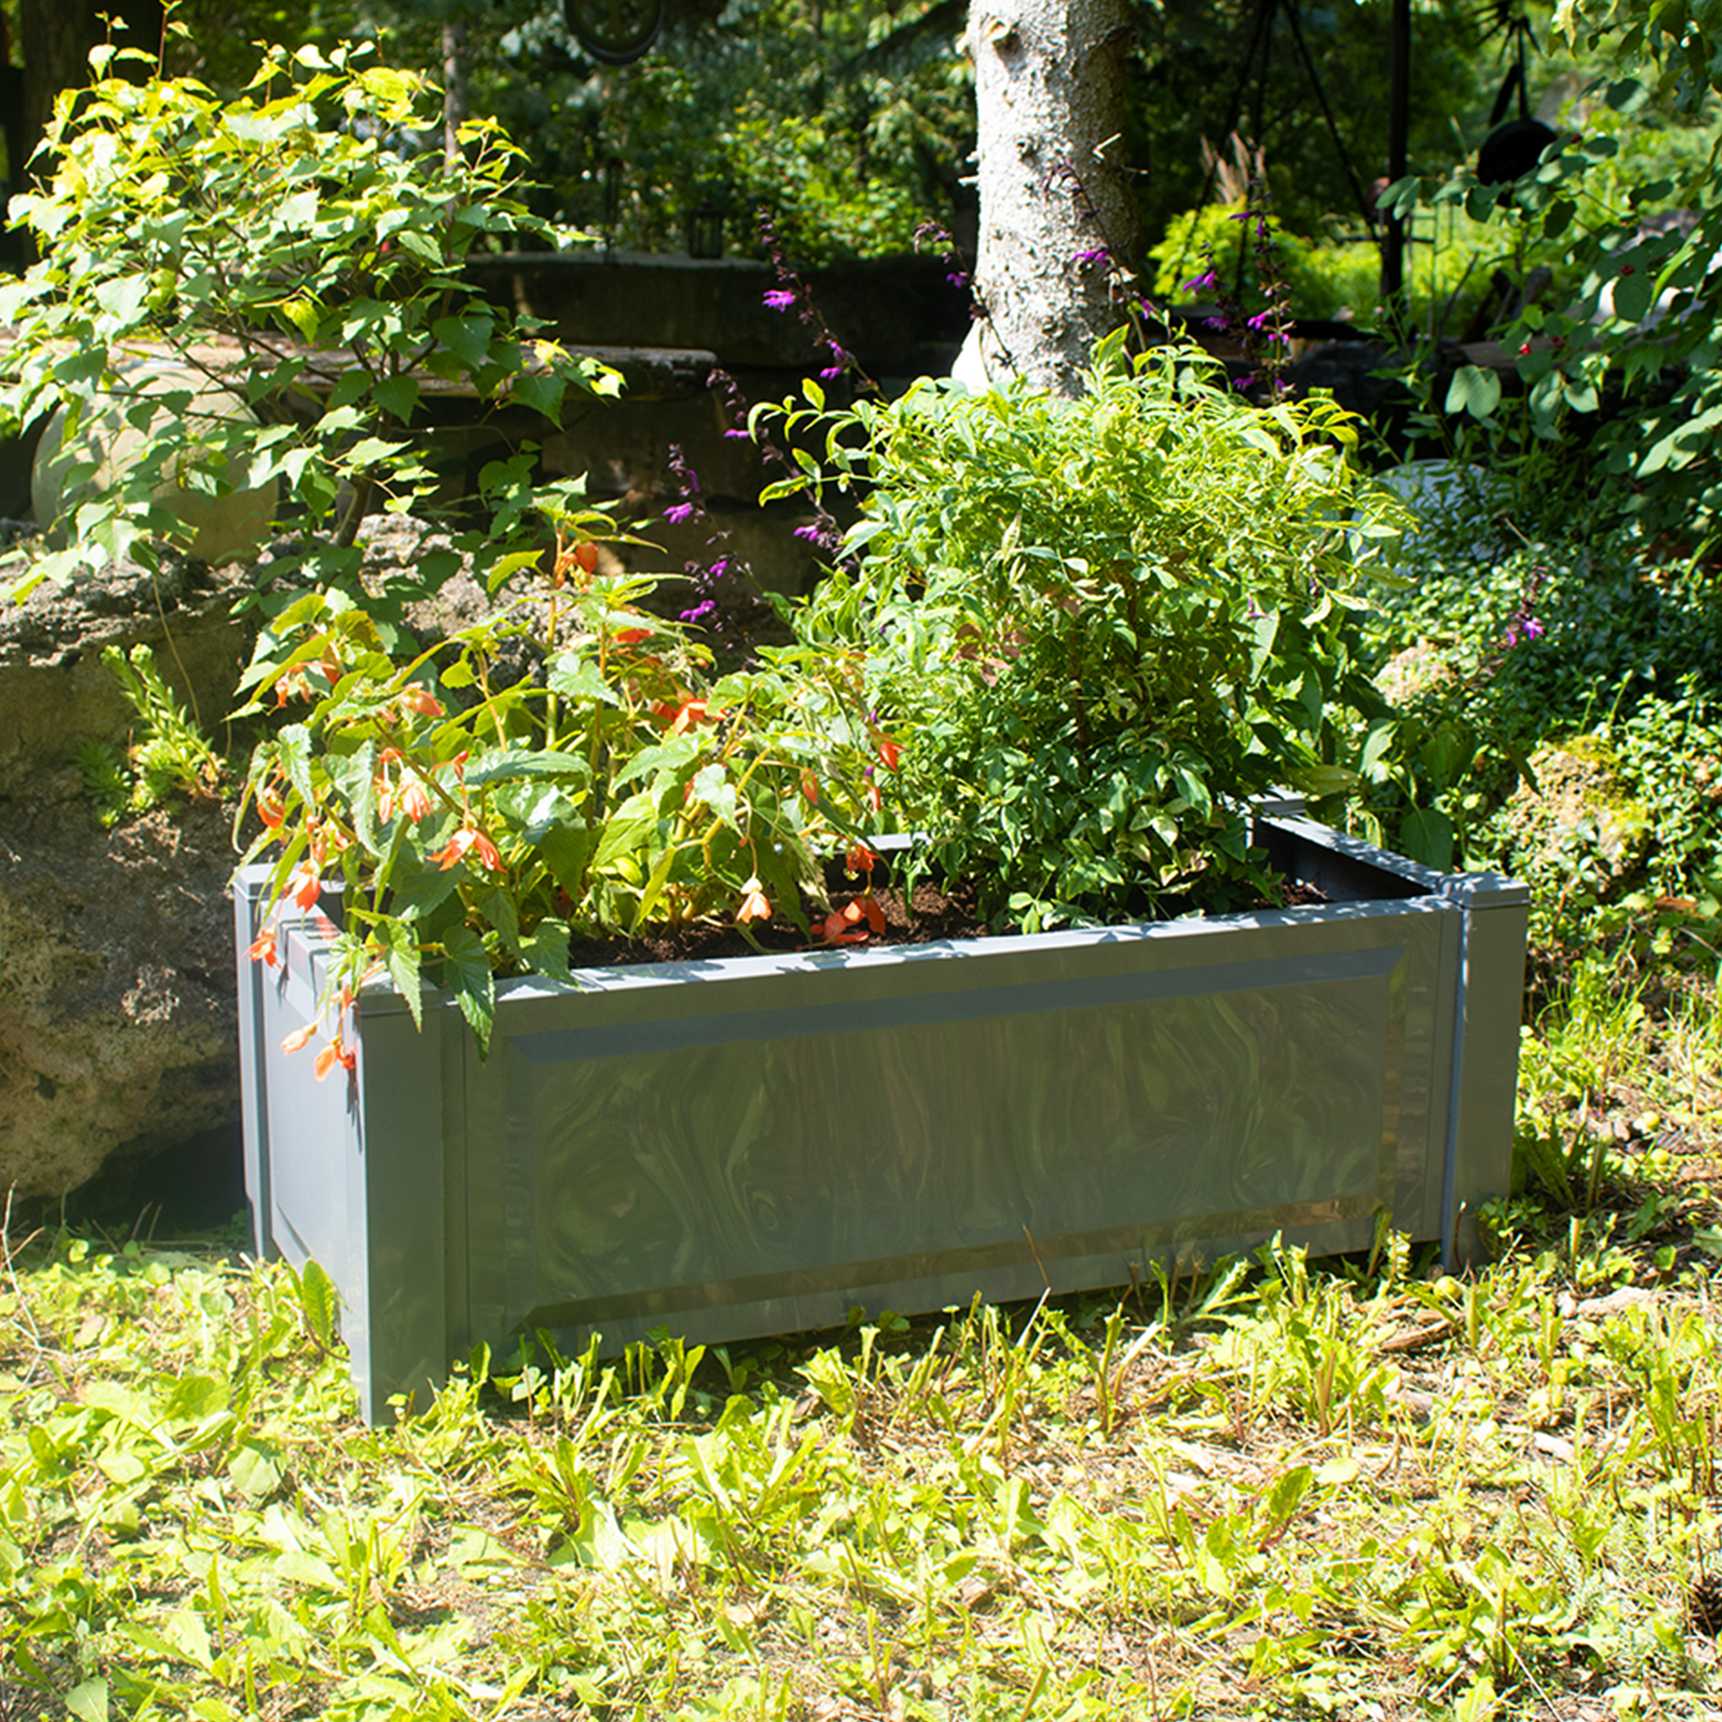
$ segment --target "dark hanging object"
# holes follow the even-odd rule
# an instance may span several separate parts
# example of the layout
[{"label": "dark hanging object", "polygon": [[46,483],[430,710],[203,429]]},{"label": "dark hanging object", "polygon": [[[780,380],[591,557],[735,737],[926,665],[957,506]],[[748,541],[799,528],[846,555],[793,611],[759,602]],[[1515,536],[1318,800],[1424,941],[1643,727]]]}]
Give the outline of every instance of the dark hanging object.
[{"label": "dark hanging object", "polygon": [[689,256],[698,259],[718,259],[724,255],[726,211],[722,205],[707,201],[689,212],[685,219],[686,245]]},{"label": "dark hanging object", "polygon": [[1491,132],[1479,151],[1476,174],[1483,184],[1492,186],[1515,181],[1535,169],[1546,148],[1556,140],[1556,134],[1549,126],[1534,118],[1521,118],[1500,125]]},{"label": "dark hanging object", "polygon": [[662,29],[666,0],[563,0],[565,22],[580,48],[592,59],[607,65],[625,65],[640,59],[651,49]]},{"label": "dark hanging object", "polygon": [[[1504,52],[1512,57],[1512,63],[1498,95],[1490,119],[1491,130],[1478,154],[1477,175],[1482,184],[1493,186],[1515,181],[1534,169],[1546,148],[1556,140],[1555,131],[1529,114],[1526,66],[1528,51],[1537,48],[1527,15],[1513,13],[1510,0],[1490,0],[1483,13],[1493,22],[1482,39],[1501,33]],[[1518,111],[1516,119],[1504,118],[1516,93]]]}]

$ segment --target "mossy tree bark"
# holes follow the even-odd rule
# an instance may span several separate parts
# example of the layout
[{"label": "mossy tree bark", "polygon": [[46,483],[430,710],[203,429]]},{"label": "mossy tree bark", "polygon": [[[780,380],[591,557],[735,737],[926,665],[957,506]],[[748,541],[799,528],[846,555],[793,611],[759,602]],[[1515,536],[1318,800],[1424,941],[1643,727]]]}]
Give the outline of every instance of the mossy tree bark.
[{"label": "mossy tree bark", "polygon": [[971,0],[967,41],[975,65],[980,223],[975,282],[980,314],[956,369],[971,384],[1013,372],[1071,393],[1095,339],[1124,318],[1110,301],[1105,264],[1076,260],[1103,247],[1130,263],[1140,248],[1139,225],[1123,157],[1131,25],[1127,0]]}]

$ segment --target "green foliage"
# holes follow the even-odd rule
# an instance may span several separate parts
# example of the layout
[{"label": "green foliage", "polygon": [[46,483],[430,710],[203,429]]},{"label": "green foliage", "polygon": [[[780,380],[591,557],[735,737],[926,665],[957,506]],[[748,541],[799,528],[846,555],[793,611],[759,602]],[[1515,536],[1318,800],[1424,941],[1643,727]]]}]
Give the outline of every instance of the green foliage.
[{"label": "green foliage", "polygon": [[[1435,188],[1408,179],[1386,194],[1392,206],[1409,211],[1422,195],[1438,208],[1461,208],[1473,220],[1492,220],[1531,249],[1556,252],[1572,294],[1527,307],[1503,337],[1514,348],[1534,434],[1550,442],[1576,426],[1596,427],[1588,464],[1608,483],[1615,506],[1682,533],[1712,531],[1722,495],[1716,426],[1722,423],[1722,268],[1722,201],[1716,102],[1722,87],[1722,21],[1709,6],[1662,5],[1659,0],[1603,0],[1587,6],[1568,2],[1557,9],[1561,25],[1601,69],[1582,129],[1561,132],[1538,166],[1516,183],[1487,187],[1466,167]],[[1656,149],[1663,171],[1652,177],[1622,169],[1620,162],[1662,119],[1684,124],[1682,147]]]},{"label": "green foliage", "polygon": [[[533,971],[566,981],[571,937],[627,937],[719,916],[745,926],[776,908],[805,927],[804,901],[824,897],[818,858],[860,834],[868,815],[855,669],[841,653],[767,649],[754,666],[714,677],[710,653],[682,626],[642,609],[658,584],[649,576],[599,573],[595,534],[611,522],[564,484],[515,501],[547,518],[557,541],[547,578],[526,579],[545,559],[530,551],[496,557],[489,584],[504,596],[495,613],[406,662],[391,656],[370,613],[338,594],[307,593],[265,630],[245,685],[277,710],[300,698],[308,707],[256,748],[246,792],[265,828],[251,852],[272,851],[275,901],[313,907],[325,883],[339,879],[345,895],[330,994],[387,973],[417,1014],[421,973],[454,993],[481,1045],[489,1039],[496,973]],[[272,934],[254,954],[273,961]],[[527,673],[504,667],[525,653]]]},{"label": "green foliage", "polygon": [[[812,1717],[830,1705],[906,1721],[1235,1717],[1577,1716],[1612,1688],[1622,1718],[1695,1722],[1716,1712],[1717,1671],[1688,1614],[1720,1533],[1713,1407],[1722,1385],[1712,1201],[1692,1187],[1705,1150],[1694,1137],[1687,1158],[1661,1154],[1656,1186],[1631,1185],[1653,1153],[1609,1153],[1598,1212],[1550,1225],[1528,1200],[1491,1211],[1505,1252],[1474,1275],[1446,1275],[1384,1225],[1369,1264],[1320,1264],[1276,1243],[1249,1260],[1151,1273],[1129,1296],[959,1309],[928,1325],[884,1315],[815,1341],[700,1348],[676,1339],[569,1355],[545,1335],[474,1354],[438,1394],[379,1430],[360,1425],[318,1270],[56,1235],[7,1257],[0,1296],[0,1643],[16,1708],[137,1722],[295,1712],[339,1722],[501,1722],[542,1713],[736,1722]],[[1527,1045],[1535,1102],[1555,1108],[1572,1080],[1566,1018],[1545,1021]],[[1722,1064],[1713,1038],[1701,1068],[1712,1099]],[[1616,1089],[1635,1074],[1611,1044]]]},{"label": "green foliage", "polygon": [[1128,359],[1121,335],[1101,343],[1083,395],[1067,400],[1020,383],[979,396],[926,381],[892,404],[867,402],[826,419],[813,407],[773,409],[792,434],[824,427],[824,467],[803,449],[804,473],[766,493],[831,483],[863,490],[862,519],[844,541],[850,555],[796,618],[801,638],[866,651],[869,697],[903,747],[887,791],[906,828],[926,834],[931,862],[947,877],[975,881],[990,916],[1008,915],[1026,929],[1149,909],[1201,885],[1205,903],[1261,892],[1268,881],[1246,838],[1248,797],[1285,783],[1328,795],[1354,781],[1332,761],[1340,714],[1369,693],[1356,661],[1363,561],[1374,537],[1391,536],[1391,508],[1349,465],[1356,425],[1328,400],[1250,407],[1227,388],[1223,372],[1196,350],[1168,344]]},{"label": "green foliage", "polygon": [[[535,337],[533,325],[477,299],[462,281],[462,263],[475,248],[501,238],[563,239],[523,204],[518,152],[492,120],[467,121],[455,159],[420,142],[439,115],[435,89],[419,76],[369,63],[365,47],[268,49],[245,95],[224,102],[195,80],[116,75],[137,50],[97,50],[93,86],[61,93],[45,140],[44,183],[13,204],[44,255],[23,278],[0,290],[0,314],[16,334],[0,375],[0,416],[16,427],[58,410],[67,414],[67,446],[78,448],[79,428],[121,416],[142,438],[137,460],[105,492],[78,485],[98,464],[93,452],[71,472],[65,547],[34,558],[12,587],[20,596],[40,581],[191,541],[175,492],[215,496],[278,485],[282,528],[301,535],[301,563],[315,579],[353,581],[359,560],[351,539],[372,506],[406,507],[426,495],[432,481],[409,436],[426,387],[470,388],[482,400],[523,405],[556,422],[566,398],[616,388],[614,373]],[[239,390],[244,408],[185,380],[153,388],[133,370],[141,354],[167,355],[175,374]]]},{"label": "green foliage", "polygon": [[125,654],[117,645],[104,648],[101,659],[133,707],[137,722],[127,753],[134,777],[131,807],[139,811],[157,805],[173,793],[194,797],[211,795],[219,790],[224,770],[222,760],[194,718],[176,700],[157,669],[152,648],[140,642]]},{"label": "green foliage", "polygon": [[[1526,876],[1538,887],[1536,917],[1541,936],[1592,939],[1600,929],[1594,911],[1612,904],[1614,924],[1665,899],[1699,901],[1722,887],[1722,702],[1715,671],[1722,658],[1722,603],[1715,565],[1697,557],[1679,561],[1632,529],[1607,530],[1590,540],[1550,538],[1481,562],[1471,537],[1486,528],[1473,515],[1443,534],[1434,523],[1417,536],[1413,578],[1387,597],[1370,626],[1370,653],[1393,709],[1356,732],[1353,762],[1370,784],[1359,818],[1368,836],[1419,851],[1418,832],[1437,829],[1465,861]],[[1537,758],[1545,770],[1572,776],[1579,813],[1556,835],[1537,819]],[[1630,844],[1634,826],[1650,839]]]}]

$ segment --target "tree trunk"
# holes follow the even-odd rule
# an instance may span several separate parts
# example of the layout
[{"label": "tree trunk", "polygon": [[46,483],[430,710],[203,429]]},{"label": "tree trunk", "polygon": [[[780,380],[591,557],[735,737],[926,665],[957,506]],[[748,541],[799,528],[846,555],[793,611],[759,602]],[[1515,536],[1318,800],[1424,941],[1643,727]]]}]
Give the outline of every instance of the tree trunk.
[{"label": "tree trunk", "polygon": [[451,18],[442,24],[441,37],[444,102],[444,140],[445,158],[452,163],[459,158],[458,128],[468,116],[469,109],[466,76],[466,25],[462,20]]},{"label": "tree trunk", "polygon": [[971,0],[968,40],[975,67],[980,225],[975,282],[979,315],[954,372],[975,387],[1015,372],[1063,392],[1072,392],[1095,339],[1125,319],[1110,294],[1105,260],[1077,261],[1103,248],[1126,265],[1136,263],[1142,236],[1122,157],[1131,28],[1127,0]]}]

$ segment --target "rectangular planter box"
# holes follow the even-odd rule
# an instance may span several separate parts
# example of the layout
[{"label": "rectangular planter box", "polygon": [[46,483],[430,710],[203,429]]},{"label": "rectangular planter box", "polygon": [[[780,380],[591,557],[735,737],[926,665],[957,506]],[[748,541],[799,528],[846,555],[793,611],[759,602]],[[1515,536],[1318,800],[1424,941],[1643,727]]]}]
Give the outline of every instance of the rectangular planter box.
[{"label": "rectangular planter box", "polygon": [[[476,1343],[543,1328],[574,1349],[595,1329],[611,1349],[658,1328],[713,1342],[831,1326],[856,1307],[910,1312],[1130,1283],[1156,1261],[1208,1259],[1282,1234],[1321,1253],[1367,1248],[1383,1210],[1396,1227],[1463,1255],[1477,1204],[1508,1189],[1526,922],[1525,888],[1492,875],[1441,875],[1307,820],[1290,800],[1258,809],[1256,833],[1283,872],[1326,892],[1321,906],[1026,936],[594,969],[574,988],[531,977],[500,984],[492,1053],[482,1060],[451,999],[427,991],[423,1032],[392,990],[368,987],[356,1003],[357,1072],[315,1083],[310,1053],[283,1057],[279,1042],[314,1012],[326,946],[311,922],[282,915],[279,970],[238,959],[248,1187],[258,1253],[319,1262],[335,1281],[365,1415],[384,1416],[390,1394],[427,1391]],[[238,948],[257,934],[265,874],[254,868],[235,887]]]}]

